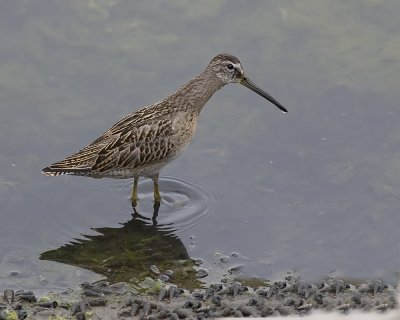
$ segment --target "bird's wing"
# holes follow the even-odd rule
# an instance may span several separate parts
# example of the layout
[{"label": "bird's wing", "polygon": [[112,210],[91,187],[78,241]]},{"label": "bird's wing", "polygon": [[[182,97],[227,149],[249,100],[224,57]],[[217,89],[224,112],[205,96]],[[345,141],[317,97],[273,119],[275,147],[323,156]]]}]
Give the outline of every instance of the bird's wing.
[{"label": "bird's wing", "polygon": [[103,135],[87,146],[74,154],[62,160],[51,165],[42,171],[50,175],[67,173],[78,174],[89,172],[93,175],[103,173],[115,169],[127,169],[132,170],[162,160],[173,146],[173,144],[170,140],[172,129],[172,122],[168,120],[162,120],[155,123],[151,123],[137,127],[130,127],[129,123],[113,131],[107,131],[108,135]]},{"label": "bird's wing", "polygon": [[118,133],[112,135],[112,139],[99,151],[92,167],[92,171],[100,173],[115,169],[135,169],[146,165],[150,165],[154,162],[160,161],[168,153],[169,149],[173,146],[170,140],[172,132],[172,122],[169,120],[162,120],[155,123],[151,123],[137,127],[132,128],[131,130],[125,129],[118,130]]},{"label": "bird's wing", "polygon": [[87,172],[96,173],[101,173],[113,169],[134,169],[146,164],[150,164],[154,161],[161,160],[172,146],[168,138],[172,135],[172,120],[165,119],[164,113],[168,111],[167,108],[156,108],[162,101],[149,107],[146,107],[128,115],[115,124],[98,138],[82,149],[70,156],[43,169],[43,172],[50,175],[67,174],[79,174]]}]

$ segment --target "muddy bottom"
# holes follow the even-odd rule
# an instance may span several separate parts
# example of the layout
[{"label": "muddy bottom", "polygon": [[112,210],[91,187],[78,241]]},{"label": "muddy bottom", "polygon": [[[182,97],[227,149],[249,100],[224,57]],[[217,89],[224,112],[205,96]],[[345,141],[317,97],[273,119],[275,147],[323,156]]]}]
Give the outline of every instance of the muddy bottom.
[{"label": "muddy bottom", "polygon": [[5,290],[0,301],[0,319],[133,319],[196,319],[226,317],[270,317],[294,315],[305,315],[318,311],[334,311],[345,314],[359,310],[383,313],[397,306],[395,287],[377,280],[354,284],[335,278],[328,278],[319,283],[307,283],[291,274],[279,281],[271,282],[258,279],[234,279],[213,284],[205,288],[191,291],[173,284],[173,277],[167,282],[149,277],[133,285],[122,282],[111,284],[105,281],[94,283],[84,283],[78,288],[55,293],[49,292],[47,296],[36,297],[33,291],[19,290]]}]

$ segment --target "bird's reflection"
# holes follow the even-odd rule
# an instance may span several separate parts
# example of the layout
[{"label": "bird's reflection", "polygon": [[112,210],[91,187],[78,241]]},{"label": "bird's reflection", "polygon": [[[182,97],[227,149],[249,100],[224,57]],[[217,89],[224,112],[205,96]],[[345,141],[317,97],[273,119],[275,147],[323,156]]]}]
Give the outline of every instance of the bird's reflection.
[{"label": "bird's reflection", "polygon": [[171,281],[178,285],[189,288],[200,287],[195,275],[194,264],[190,258],[183,243],[176,234],[173,224],[158,224],[157,219],[160,207],[155,205],[152,218],[145,217],[134,208],[132,219],[122,224],[122,228],[92,228],[99,235],[83,235],[84,239],[77,239],[54,250],[44,252],[40,255],[40,259],[60,262],[84,268],[106,276],[112,282],[124,281],[131,282],[137,280],[141,280],[146,276],[156,276],[148,269],[152,265],[156,265],[161,272],[169,269],[174,271]]},{"label": "bird's reflection", "polygon": [[[160,205],[160,201],[154,201],[153,207],[153,211],[152,222],[153,226],[155,226],[158,224],[157,219],[159,211]],[[136,201],[132,201],[131,204],[132,208],[134,213],[132,215],[135,219],[135,216],[140,216],[138,217],[145,218],[139,214],[136,208],[137,204]]]}]

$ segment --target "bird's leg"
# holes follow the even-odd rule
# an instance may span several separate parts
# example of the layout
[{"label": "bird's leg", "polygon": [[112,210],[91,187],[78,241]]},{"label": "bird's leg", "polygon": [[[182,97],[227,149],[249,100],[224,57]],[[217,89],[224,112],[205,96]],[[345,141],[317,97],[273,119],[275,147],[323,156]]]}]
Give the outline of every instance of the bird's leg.
[{"label": "bird's leg", "polygon": [[154,201],[159,204],[161,200],[161,198],[159,190],[159,182],[158,184],[159,178],[159,174],[157,174],[152,177],[154,184]]},{"label": "bird's leg", "polygon": [[134,182],[131,195],[131,203],[133,208],[135,208],[137,204],[138,199],[137,192],[139,177],[134,177]]}]

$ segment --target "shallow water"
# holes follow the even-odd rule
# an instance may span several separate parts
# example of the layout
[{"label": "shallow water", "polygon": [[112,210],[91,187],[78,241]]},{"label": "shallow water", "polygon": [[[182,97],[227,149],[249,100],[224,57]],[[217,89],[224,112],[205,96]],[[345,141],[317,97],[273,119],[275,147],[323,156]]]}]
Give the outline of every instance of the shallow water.
[{"label": "shallow water", "polygon": [[[78,262],[61,263],[38,259],[45,253],[91,237],[102,241],[100,230],[121,236],[125,225],[149,226],[177,246],[190,257],[202,259],[209,275],[204,281],[219,280],[230,267],[239,274],[272,278],[289,271],[295,271],[304,277],[314,279],[328,274],[352,278],[380,277],[393,282],[400,265],[399,202],[400,196],[399,65],[400,61],[398,17],[400,6],[397,2],[358,1],[326,4],[310,0],[278,2],[253,1],[251,6],[236,2],[212,1],[203,4],[112,1],[2,1],[0,7],[0,201],[0,287],[60,288],[99,278],[99,274],[77,267]],[[205,107],[200,117],[196,136],[185,153],[162,172],[160,185],[163,201],[154,227],[150,180],[140,183],[138,216],[134,216],[128,199],[132,181],[73,177],[48,178],[39,174],[43,167],[72,153],[91,141],[126,114],[167,95],[204,68],[212,57],[222,51],[231,52],[240,58],[249,77],[288,108],[289,114],[283,114],[269,103],[243,87],[230,85],[218,92]],[[221,262],[221,257],[228,257],[226,264]]]}]

